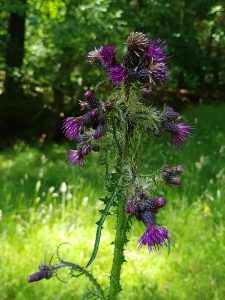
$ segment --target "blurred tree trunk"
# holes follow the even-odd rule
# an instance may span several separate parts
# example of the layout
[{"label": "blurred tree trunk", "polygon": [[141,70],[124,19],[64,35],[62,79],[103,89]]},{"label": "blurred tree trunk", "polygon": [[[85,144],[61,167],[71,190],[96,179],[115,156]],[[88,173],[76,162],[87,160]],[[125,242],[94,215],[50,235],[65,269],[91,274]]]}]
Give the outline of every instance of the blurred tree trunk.
[{"label": "blurred tree trunk", "polygon": [[[180,31],[183,35],[184,32],[185,26],[185,18],[186,8],[186,4],[185,0],[181,0],[180,3],[180,19],[179,21]],[[179,89],[184,87],[184,72],[182,68],[180,72],[179,72],[177,85]]]},{"label": "blurred tree trunk", "polygon": [[27,0],[19,0],[21,6],[20,13],[14,11],[10,13],[8,23],[9,21],[8,30],[8,39],[6,47],[6,76],[4,84],[5,92],[8,93],[12,93],[22,92],[22,88],[21,84],[20,79],[15,77],[12,72],[16,68],[20,69],[22,66],[24,54],[25,31],[26,9]]}]

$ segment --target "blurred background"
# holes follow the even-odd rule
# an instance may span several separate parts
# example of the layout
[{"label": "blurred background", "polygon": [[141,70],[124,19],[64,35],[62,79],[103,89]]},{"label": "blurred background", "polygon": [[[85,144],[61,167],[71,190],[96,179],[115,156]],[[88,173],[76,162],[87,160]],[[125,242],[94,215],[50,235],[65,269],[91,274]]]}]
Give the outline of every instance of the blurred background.
[{"label": "blurred background", "polygon": [[[0,173],[1,177],[0,200],[0,275],[1,279],[0,299],[81,299],[87,285],[86,279],[80,278],[70,280],[68,274],[62,273],[62,280],[69,280],[67,284],[54,279],[29,285],[26,281],[27,275],[36,271],[39,262],[48,262],[58,244],[65,241],[72,244],[63,250],[64,257],[82,265],[89,259],[94,241],[98,211],[101,207],[97,199],[105,193],[102,184],[104,171],[101,165],[101,154],[91,154],[84,168],[68,167],[65,158],[67,150],[75,146],[67,142],[60,131],[64,116],[79,114],[79,101],[87,88],[92,88],[105,77],[98,69],[89,66],[86,60],[86,53],[103,44],[116,44],[119,56],[123,55],[128,34],[134,31],[140,31],[151,34],[152,39],[161,38],[166,41],[168,52],[172,55],[169,62],[170,76],[165,86],[155,89],[148,97],[159,106],[169,104],[181,111],[195,128],[189,142],[180,150],[171,149],[166,140],[149,139],[143,158],[144,171],[161,166],[163,154],[171,165],[184,164],[185,170],[182,185],[176,188],[168,188],[164,191],[159,191],[168,201],[168,206],[159,214],[160,222],[174,233],[174,243],[170,254],[149,255],[147,249],[137,250],[137,242],[144,229],[143,225],[135,223],[130,232],[122,278],[123,288],[120,299],[143,300],[184,299],[219,300],[225,298],[225,227],[223,217],[225,206],[223,196],[225,189],[225,14],[224,1],[182,0],[165,1],[149,0],[114,1],[96,0],[0,0]],[[91,269],[106,288],[113,254],[114,218],[110,217],[104,227],[99,254]],[[101,92],[110,92],[110,87],[102,85]]]}]

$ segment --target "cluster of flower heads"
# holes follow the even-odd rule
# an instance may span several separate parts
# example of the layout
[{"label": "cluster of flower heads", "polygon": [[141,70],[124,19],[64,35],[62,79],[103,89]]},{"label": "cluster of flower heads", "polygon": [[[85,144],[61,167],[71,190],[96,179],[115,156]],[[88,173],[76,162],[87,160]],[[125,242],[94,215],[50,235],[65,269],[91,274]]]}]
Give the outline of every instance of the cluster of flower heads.
[{"label": "cluster of flower heads", "polygon": [[63,125],[63,131],[67,139],[76,141],[78,144],[78,148],[75,150],[69,150],[68,160],[73,164],[83,165],[85,157],[92,151],[99,151],[99,145],[95,142],[99,139],[104,136],[107,130],[106,122],[107,120],[107,113],[112,109],[113,103],[107,99],[105,102],[100,102],[97,98],[93,92],[88,90],[84,95],[84,101],[80,101],[81,108],[86,111],[84,114],[78,117],[69,117],[64,120]]},{"label": "cluster of flower heads", "polygon": [[187,125],[187,122],[179,122],[180,119],[182,119],[182,116],[171,107],[168,106],[166,112],[162,114],[162,115],[157,126],[153,125],[148,127],[148,131],[149,129],[154,134],[159,137],[163,134],[164,131],[170,133],[170,140],[171,144],[179,147],[182,144],[186,141],[189,136],[191,130],[193,129],[192,126]]},{"label": "cluster of flower heads", "polygon": [[127,213],[135,217],[138,221],[142,221],[146,226],[146,230],[139,240],[139,249],[144,245],[148,246],[149,251],[158,250],[165,245],[169,251],[170,247],[171,238],[169,236],[169,231],[165,228],[158,225],[156,221],[156,214],[158,213],[159,209],[166,205],[166,200],[161,197],[157,198],[153,198],[146,195],[143,191],[139,191],[134,195],[126,198],[126,207],[125,209]]},{"label": "cluster of flower heads", "polygon": [[[147,35],[139,32],[135,32],[129,35],[127,42],[127,52],[123,58],[122,63],[117,62],[115,46],[110,45],[101,47],[88,53],[88,59],[91,64],[98,64],[103,68],[114,85],[125,84],[136,81],[142,84],[141,93],[151,93],[151,84],[160,84],[168,77],[168,71],[166,63],[169,58],[165,51],[165,43],[159,39],[155,41],[151,41]],[[91,150],[98,151],[99,147],[96,140],[102,137],[107,132],[107,113],[114,107],[111,101],[100,102],[91,91],[87,91],[84,95],[85,101],[81,102],[81,107],[87,111],[85,114],[76,118],[68,118],[64,121],[63,128],[65,134],[68,139],[77,141],[79,145],[78,150],[70,150],[69,158],[72,164],[77,164],[82,165],[85,157]],[[126,203],[126,212],[145,224],[146,230],[139,240],[139,248],[146,244],[150,251],[157,249],[164,246],[170,249],[171,238],[167,229],[159,225],[156,221],[156,216],[160,208],[166,205],[166,201],[163,197],[154,198],[146,195],[141,189],[125,199]],[[175,111],[172,107],[167,107],[166,111],[162,113],[158,120],[152,125],[147,128],[156,136],[160,136],[165,132],[169,132],[171,144],[178,146],[185,142],[193,128],[184,122],[180,122],[181,115]],[[183,167],[180,165],[173,167],[166,165],[163,169],[162,178],[168,185],[178,185],[182,182],[179,177],[183,171]]]},{"label": "cluster of flower heads", "polygon": [[165,53],[165,43],[159,39],[151,42],[148,36],[140,32],[134,32],[129,35],[127,42],[127,52],[123,58],[122,63],[117,62],[116,51],[114,45],[101,46],[99,49],[89,52],[88,57],[88,61],[92,64],[99,64],[107,73],[109,78],[115,86],[125,82],[130,82],[137,81],[141,83],[156,84],[160,84],[169,77],[166,62],[169,56]]},{"label": "cluster of flower heads", "polygon": [[[163,197],[158,197],[154,198],[147,195],[142,191],[138,191],[133,195],[125,198],[126,205],[125,208],[126,213],[131,215],[135,217],[138,221],[142,221],[146,226],[146,230],[139,240],[139,249],[144,245],[148,246],[149,251],[158,250],[162,247],[165,246],[170,250],[171,237],[169,235],[169,231],[165,228],[160,226],[156,221],[156,216],[160,208],[166,205],[166,201]],[[183,166],[179,165],[174,167],[170,167],[169,165],[165,165],[162,171],[162,177],[165,182],[170,185],[178,185],[182,182],[178,176],[181,175],[184,170]]]},{"label": "cluster of flower heads", "polygon": [[170,166],[166,165],[163,170],[163,172],[162,176],[165,182],[169,184],[175,185],[179,185],[181,182],[180,178],[178,177],[177,176],[181,174],[184,170],[183,166],[181,165],[176,166],[171,168]]}]

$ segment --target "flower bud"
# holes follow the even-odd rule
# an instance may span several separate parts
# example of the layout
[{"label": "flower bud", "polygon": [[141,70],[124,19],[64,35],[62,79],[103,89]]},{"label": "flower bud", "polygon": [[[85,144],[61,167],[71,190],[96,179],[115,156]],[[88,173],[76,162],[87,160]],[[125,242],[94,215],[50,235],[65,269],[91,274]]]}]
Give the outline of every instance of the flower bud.
[{"label": "flower bud", "polygon": [[84,93],[84,97],[88,100],[95,98],[94,97],[94,93],[92,91],[88,90]]}]

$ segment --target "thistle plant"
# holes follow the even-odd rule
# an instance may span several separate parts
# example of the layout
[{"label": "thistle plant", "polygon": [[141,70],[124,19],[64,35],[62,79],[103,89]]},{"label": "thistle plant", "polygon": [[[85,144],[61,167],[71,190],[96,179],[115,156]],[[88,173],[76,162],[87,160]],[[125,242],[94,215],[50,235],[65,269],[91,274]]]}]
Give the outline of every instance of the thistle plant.
[{"label": "thistle plant", "polygon": [[[150,175],[142,174],[141,155],[145,140],[151,138],[162,137],[168,138],[166,133],[170,134],[171,147],[180,147],[187,139],[192,128],[185,121],[181,122],[182,116],[171,107],[166,107],[162,111],[146,103],[143,95],[151,93],[152,89],[163,84],[168,77],[168,70],[167,63],[169,56],[166,52],[166,44],[161,40],[151,41],[147,35],[139,32],[134,32],[129,35],[127,42],[127,51],[120,64],[117,58],[114,45],[103,46],[90,52],[87,56],[89,63],[100,67],[106,75],[106,81],[111,85],[111,93],[106,97],[99,94],[99,83],[94,91],[86,91],[81,102],[82,114],[78,117],[67,117],[63,123],[63,131],[66,137],[75,143],[76,148],[69,151],[67,158],[70,165],[84,166],[86,160],[92,151],[101,151],[105,168],[105,181],[106,195],[102,200],[105,208],[100,211],[100,218],[98,222],[95,242],[92,254],[85,266],[80,266],[74,263],[66,261],[59,256],[59,248],[56,252],[59,261],[53,265],[40,265],[38,272],[28,277],[29,282],[52,278],[62,268],[69,268],[72,278],[82,274],[87,276],[94,286],[87,294],[87,298],[106,299],[115,300],[121,290],[120,277],[122,265],[125,260],[124,250],[128,241],[127,234],[131,227],[133,219],[142,222],[146,226],[146,230],[137,242],[139,248],[146,246],[151,253],[159,252],[161,248],[170,251],[172,239],[170,231],[162,226],[157,221],[157,213],[166,205],[166,201],[163,197],[157,196],[158,190],[164,185],[179,185],[181,181],[180,177],[184,169],[181,165],[171,167],[167,162],[163,161],[161,166],[156,170],[151,170]],[[116,230],[114,242],[114,252],[108,290],[104,290],[88,269],[97,256],[103,225],[109,214],[115,214],[115,226]]]}]

